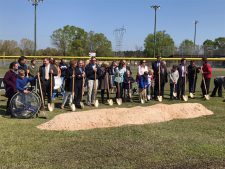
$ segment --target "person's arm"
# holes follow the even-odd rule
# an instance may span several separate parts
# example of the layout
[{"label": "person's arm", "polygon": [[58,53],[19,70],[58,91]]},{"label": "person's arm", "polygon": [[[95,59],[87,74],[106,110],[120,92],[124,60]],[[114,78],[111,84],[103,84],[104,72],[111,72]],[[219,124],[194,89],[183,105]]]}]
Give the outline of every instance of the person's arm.
[{"label": "person's arm", "polygon": [[14,86],[15,84],[12,80],[12,79],[9,74],[8,71],[5,75],[4,80],[3,78],[3,83],[9,86]]},{"label": "person's arm", "polygon": [[49,68],[53,70],[52,74],[53,72],[53,76],[58,76],[58,70],[56,66],[55,65],[51,65],[53,66],[49,66],[51,67]]},{"label": "person's arm", "polygon": [[142,75],[141,74],[141,66],[139,64],[138,69],[138,76]]},{"label": "person's arm", "polygon": [[21,85],[18,79],[16,81],[16,89],[21,92],[24,92],[24,89]]},{"label": "person's arm", "polygon": [[27,78],[27,81],[30,82],[31,82],[37,79],[37,76],[33,77]]}]

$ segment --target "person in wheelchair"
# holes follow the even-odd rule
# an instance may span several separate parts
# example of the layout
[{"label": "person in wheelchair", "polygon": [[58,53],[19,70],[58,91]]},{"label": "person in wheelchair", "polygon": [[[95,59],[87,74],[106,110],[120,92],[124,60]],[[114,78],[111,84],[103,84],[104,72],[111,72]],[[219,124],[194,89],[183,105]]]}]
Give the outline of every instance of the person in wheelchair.
[{"label": "person in wheelchair", "polygon": [[23,116],[26,116],[26,111],[28,115],[29,111],[34,112],[36,111],[36,108],[32,106],[32,101],[29,95],[30,91],[31,92],[28,87],[28,84],[36,80],[37,76],[33,77],[30,78],[26,76],[26,74],[25,70],[21,69],[20,69],[18,73],[18,76],[16,80],[16,88],[19,93],[20,97],[19,98],[21,99],[17,100],[19,99],[15,100],[19,103],[23,103],[22,109],[18,110],[18,114],[20,111],[22,115],[23,113]]},{"label": "person in wheelchair", "polygon": [[17,79],[16,80],[16,89],[20,92],[25,93],[23,94],[27,94],[31,91],[28,90],[28,83],[32,82],[36,80],[37,76],[28,78],[28,77],[25,76],[25,72],[26,73],[23,69],[20,69],[18,75]]}]

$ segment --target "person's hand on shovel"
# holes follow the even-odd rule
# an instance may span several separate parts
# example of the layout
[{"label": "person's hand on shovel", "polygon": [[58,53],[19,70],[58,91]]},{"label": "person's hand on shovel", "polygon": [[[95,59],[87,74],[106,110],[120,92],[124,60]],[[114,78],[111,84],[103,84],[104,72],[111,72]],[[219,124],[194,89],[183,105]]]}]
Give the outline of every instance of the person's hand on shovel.
[{"label": "person's hand on shovel", "polygon": [[54,73],[52,69],[51,68],[50,72],[52,75]]},{"label": "person's hand on shovel", "polygon": [[30,91],[26,90],[24,90],[23,93],[26,94],[30,93]]},{"label": "person's hand on shovel", "polygon": [[82,75],[83,79],[85,76],[85,72],[83,72]]}]

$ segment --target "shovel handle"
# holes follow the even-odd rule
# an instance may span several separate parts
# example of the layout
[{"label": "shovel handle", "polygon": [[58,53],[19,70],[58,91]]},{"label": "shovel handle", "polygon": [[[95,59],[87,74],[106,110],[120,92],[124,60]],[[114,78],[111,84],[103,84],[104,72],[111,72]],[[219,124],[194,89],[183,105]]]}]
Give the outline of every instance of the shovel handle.
[{"label": "shovel handle", "polygon": [[44,108],[44,99],[42,91],[41,81],[40,78],[40,74],[38,72],[38,78],[39,86],[40,93],[41,95],[42,105]]}]

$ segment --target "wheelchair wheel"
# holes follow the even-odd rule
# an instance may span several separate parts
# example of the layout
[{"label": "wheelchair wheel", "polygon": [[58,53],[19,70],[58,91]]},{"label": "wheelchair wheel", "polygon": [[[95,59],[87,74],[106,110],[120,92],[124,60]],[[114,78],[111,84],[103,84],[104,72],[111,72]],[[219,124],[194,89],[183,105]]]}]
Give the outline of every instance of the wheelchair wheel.
[{"label": "wheelchair wheel", "polygon": [[26,119],[31,118],[38,113],[39,110],[41,106],[40,98],[36,93],[32,92],[31,92],[27,94],[21,93],[16,93],[12,98],[10,102],[10,110],[12,115],[16,118],[21,118]]}]

